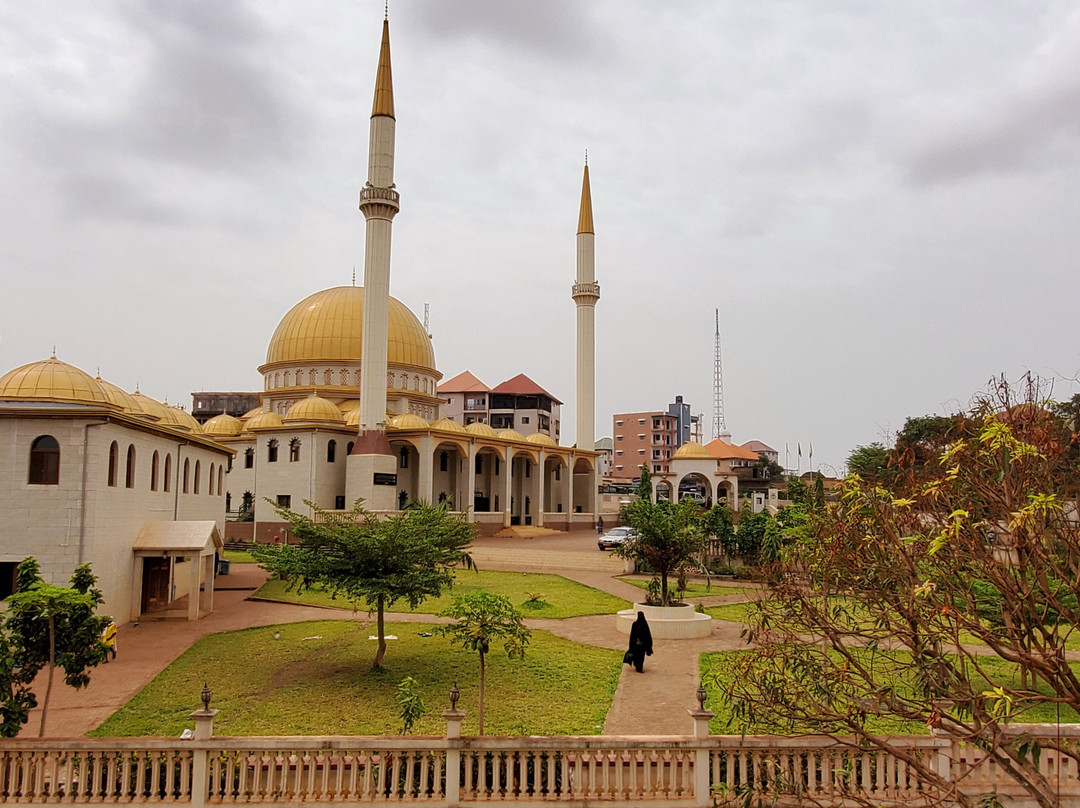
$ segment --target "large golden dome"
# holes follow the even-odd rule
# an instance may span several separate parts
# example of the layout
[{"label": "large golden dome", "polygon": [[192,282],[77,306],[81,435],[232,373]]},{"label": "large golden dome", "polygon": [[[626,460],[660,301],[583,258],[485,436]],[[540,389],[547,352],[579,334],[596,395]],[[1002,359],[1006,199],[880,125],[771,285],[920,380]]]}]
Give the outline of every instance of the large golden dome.
[{"label": "large golden dome", "polygon": [[[353,361],[361,360],[364,293],[363,287],[345,286],[327,289],[311,295],[297,304],[282,318],[269,343],[266,364]],[[430,338],[420,322],[404,304],[391,297],[389,301],[388,365],[407,365],[436,370],[434,353]]]},{"label": "large golden dome", "polygon": [[0,400],[27,400],[85,404],[111,407],[115,406],[106,391],[93,377],[76,367],[63,362],[54,356],[46,360],[30,363],[10,371],[0,378]]}]

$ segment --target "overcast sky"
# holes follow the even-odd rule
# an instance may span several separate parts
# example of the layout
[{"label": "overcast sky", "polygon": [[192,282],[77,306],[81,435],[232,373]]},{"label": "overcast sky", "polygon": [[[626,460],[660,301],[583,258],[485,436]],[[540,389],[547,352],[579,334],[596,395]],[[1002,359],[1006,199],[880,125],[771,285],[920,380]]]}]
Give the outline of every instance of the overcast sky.
[{"label": "overcast sky", "polygon": [[[421,318],[428,302],[438,365],[446,378],[468,369],[492,386],[522,371],[563,401],[563,443],[574,441],[575,238],[583,153],[589,151],[601,299],[597,309],[597,436],[610,434],[613,412],[660,409],[680,393],[704,419],[711,439],[714,309],[720,309],[727,423],[737,442],[762,439],[796,462],[797,444],[827,470],[841,466],[849,450],[899,430],[907,416],[956,411],[996,373],[1015,378],[1028,371],[1053,378],[1058,399],[1080,391],[1080,3],[992,0],[881,2],[478,0],[397,0],[390,9],[401,211],[393,226],[392,292]],[[257,369],[277,322],[300,298],[362,274],[364,222],[356,203],[366,170],[368,127],[383,8],[379,2],[0,2],[0,372],[51,354],[129,389],[190,407],[191,391],[262,389]]]}]

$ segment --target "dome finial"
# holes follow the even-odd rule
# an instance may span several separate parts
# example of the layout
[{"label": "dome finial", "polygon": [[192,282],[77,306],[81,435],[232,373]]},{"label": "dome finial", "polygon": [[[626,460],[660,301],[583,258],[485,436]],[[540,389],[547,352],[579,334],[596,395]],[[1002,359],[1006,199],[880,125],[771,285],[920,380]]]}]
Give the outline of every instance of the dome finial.
[{"label": "dome finial", "polygon": [[355,264],[352,269],[352,286],[355,287],[356,285],[355,280],[356,282],[356,271]]},{"label": "dome finial", "polygon": [[52,360],[57,358],[56,353],[57,349],[55,343],[52,347],[52,351],[51,356]]},{"label": "dome finial", "polygon": [[389,0],[385,0],[384,13],[384,21],[388,21],[388,12]]},{"label": "dome finial", "polygon": [[584,162],[585,166],[588,166],[588,151],[586,147],[585,152]]}]

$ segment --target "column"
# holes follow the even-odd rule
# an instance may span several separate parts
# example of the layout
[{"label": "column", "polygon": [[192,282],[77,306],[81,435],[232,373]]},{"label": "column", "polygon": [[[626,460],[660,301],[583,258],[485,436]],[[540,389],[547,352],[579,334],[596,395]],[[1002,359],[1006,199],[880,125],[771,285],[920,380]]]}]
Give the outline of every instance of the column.
[{"label": "column", "polygon": [[421,437],[419,452],[419,462],[417,486],[419,499],[426,504],[431,505],[433,501],[434,438],[429,434]]},{"label": "column", "polygon": [[468,511],[468,521],[475,522],[476,518],[474,510],[474,496],[476,488],[475,461],[476,460],[477,448],[475,438],[469,444],[467,460],[466,487],[464,494],[465,500],[460,504],[463,511],[467,505]]},{"label": "column", "polygon": [[536,484],[536,502],[538,503],[536,524],[539,528],[544,526],[545,504],[546,478],[546,452],[541,448],[539,455],[539,466]]},{"label": "column", "polygon": [[189,590],[188,621],[197,621],[199,617],[200,588],[202,575],[202,556],[195,556],[195,560],[191,561],[191,568],[189,574]]},{"label": "column", "polygon": [[507,446],[504,468],[503,513],[503,526],[507,528],[511,526],[512,506],[513,478],[513,446]]}]

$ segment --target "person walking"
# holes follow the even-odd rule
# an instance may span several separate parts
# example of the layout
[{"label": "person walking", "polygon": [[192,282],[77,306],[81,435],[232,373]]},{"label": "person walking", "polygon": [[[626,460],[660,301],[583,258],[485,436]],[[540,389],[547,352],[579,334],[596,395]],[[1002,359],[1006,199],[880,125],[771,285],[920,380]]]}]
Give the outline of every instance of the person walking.
[{"label": "person walking", "polygon": [[629,641],[629,648],[625,658],[627,662],[631,662],[638,673],[642,673],[645,656],[651,656],[653,652],[653,645],[650,628],[643,612],[639,611],[636,621],[632,624]]},{"label": "person walking", "polygon": [[597,529],[598,535],[602,535],[604,530],[604,522],[602,517],[599,517],[597,523]]}]

